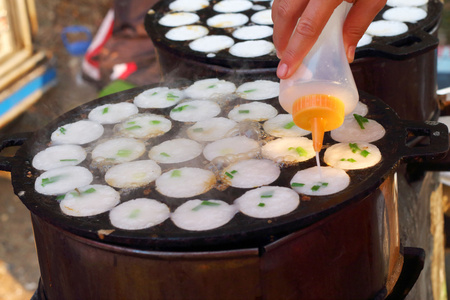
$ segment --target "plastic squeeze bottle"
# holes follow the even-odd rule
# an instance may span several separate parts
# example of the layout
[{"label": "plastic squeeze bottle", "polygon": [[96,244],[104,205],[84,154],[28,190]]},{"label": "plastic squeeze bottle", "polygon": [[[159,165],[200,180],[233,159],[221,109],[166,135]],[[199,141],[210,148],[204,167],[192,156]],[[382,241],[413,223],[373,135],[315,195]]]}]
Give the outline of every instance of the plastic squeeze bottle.
[{"label": "plastic squeeze bottle", "polygon": [[314,151],[319,152],[322,147],[324,132],[338,128],[343,122],[345,116],[353,111],[359,99],[358,93],[345,52],[342,33],[344,20],[352,4],[344,1],[334,11],[315,44],[305,58],[300,66],[290,78],[280,81],[280,91],[279,100],[282,107],[293,116],[294,123],[299,127],[312,132]]}]

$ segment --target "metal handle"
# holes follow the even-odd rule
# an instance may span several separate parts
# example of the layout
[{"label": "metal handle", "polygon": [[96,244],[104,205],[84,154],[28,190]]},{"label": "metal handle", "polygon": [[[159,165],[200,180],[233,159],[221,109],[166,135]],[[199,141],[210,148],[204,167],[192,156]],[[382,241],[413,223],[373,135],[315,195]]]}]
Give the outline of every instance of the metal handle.
[{"label": "metal handle", "polygon": [[405,141],[405,143],[398,143],[403,146],[402,155],[404,159],[430,159],[432,160],[441,158],[446,155],[446,154],[449,149],[449,133],[446,125],[435,121],[422,121],[400,120],[400,124],[405,130],[405,136],[409,141]]},{"label": "metal handle", "polygon": [[[26,132],[28,133],[19,133],[9,136],[4,135],[0,135],[0,152],[4,149],[9,147],[18,146],[22,145],[31,135],[33,133]],[[15,159],[14,157],[10,157],[0,156],[0,170],[2,171],[6,171],[11,172]]]}]

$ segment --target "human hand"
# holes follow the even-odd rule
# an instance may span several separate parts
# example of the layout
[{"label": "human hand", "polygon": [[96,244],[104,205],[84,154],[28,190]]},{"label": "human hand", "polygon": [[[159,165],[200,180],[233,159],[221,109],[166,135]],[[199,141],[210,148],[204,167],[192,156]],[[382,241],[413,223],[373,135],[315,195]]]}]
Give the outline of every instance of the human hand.
[{"label": "human hand", "polygon": [[[299,66],[314,44],[334,10],[343,0],[274,0],[272,8],[272,19],[274,23],[273,41],[277,51],[277,55],[280,59],[277,71],[277,76],[281,79],[289,78]],[[345,0],[345,1],[354,3],[347,16],[343,28],[343,37],[344,45],[349,62],[353,61],[357,43],[379,11],[383,8],[388,0]]]}]

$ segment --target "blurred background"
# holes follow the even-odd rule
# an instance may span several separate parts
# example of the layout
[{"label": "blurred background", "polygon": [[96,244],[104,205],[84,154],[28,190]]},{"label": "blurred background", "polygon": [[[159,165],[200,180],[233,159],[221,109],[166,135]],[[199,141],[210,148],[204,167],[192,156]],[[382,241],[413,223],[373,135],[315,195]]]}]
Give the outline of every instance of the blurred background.
[{"label": "blurred background", "polygon": [[[11,70],[3,74],[0,67],[0,104],[6,99],[15,102],[6,108],[0,105],[0,134],[35,131],[66,111],[105,94],[134,86],[159,81],[158,72],[150,39],[145,34],[140,26],[135,23],[126,24],[117,30],[120,34],[106,46],[94,53],[90,65],[96,67],[100,61],[103,67],[89,71],[89,64],[82,73],[83,55],[78,54],[77,49],[70,49],[70,45],[76,42],[94,36],[102,25],[107,26],[108,11],[113,8],[114,0],[79,0],[75,1],[61,0],[11,0],[0,0],[0,60],[3,55],[2,51],[20,51],[13,49],[7,50],[5,33],[7,29],[5,7],[14,3],[26,5],[29,18],[31,45],[24,43],[29,52],[26,68],[25,63],[20,64],[25,70],[15,78],[7,78]],[[40,276],[29,213],[25,207],[14,194],[8,173],[0,171],[0,300],[15,300],[30,299],[37,288]],[[440,46],[438,48],[438,78],[439,88],[450,87],[450,4],[446,2],[439,31]],[[120,62],[123,57],[122,49],[119,45],[129,41],[128,48],[135,59],[132,65],[125,64],[129,57]],[[40,84],[27,97],[16,94],[36,79],[42,79]],[[146,12],[152,3],[144,1],[142,12]],[[73,30],[64,38],[62,32],[69,29]],[[446,242],[446,254],[450,253],[448,242]],[[450,210],[446,209],[446,221],[450,214]],[[135,53],[135,49],[140,49],[141,53]],[[134,21],[141,20],[138,15]],[[12,155],[10,152],[1,155]],[[19,68],[14,68],[17,74]]]}]

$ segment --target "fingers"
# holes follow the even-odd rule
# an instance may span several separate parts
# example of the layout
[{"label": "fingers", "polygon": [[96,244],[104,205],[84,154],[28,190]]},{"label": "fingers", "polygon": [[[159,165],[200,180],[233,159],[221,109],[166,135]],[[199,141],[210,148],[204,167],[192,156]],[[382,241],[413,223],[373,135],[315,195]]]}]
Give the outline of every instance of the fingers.
[{"label": "fingers", "polygon": [[343,32],[343,36],[344,44],[349,62],[353,62],[356,48],[358,42],[363,35],[367,28],[373,20],[377,14],[385,5],[387,1],[385,0],[357,0],[354,4],[348,14],[346,19],[344,23]]},{"label": "fingers", "polygon": [[273,36],[273,41],[276,48],[278,57],[281,58],[282,54],[288,43],[292,33],[297,23],[299,17],[303,12],[309,0],[274,0],[272,7],[272,19],[274,23],[273,28],[274,31]]},{"label": "fingers", "polygon": [[[274,23],[283,23],[276,29],[280,31],[275,32],[276,25],[274,25],[274,41],[277,40],[278,46],[278,52],[280,56],[280,62],[277,71],[277,75],[280,79],[284,79],[290,77],[298,67],[314,44],[323,28],[334,10],[343,0],[310,0],[305,7],[300,19],[293,27],[291,12],[286,10],[290,6],[286,4],[290,0],[279,0],[279,6],[275,8],[280,11],[274,13],[275,16]],[[287,32],[292,32],[291,36],[287,37]],[[282,30],[289,30],[289,28],[293,28],[292,30],[282,32]],[[299,2],[294,0],[289,2]],[[275,36],[276,34],[281,36]],[[298,5],[296,8],[299,9]]]}]

